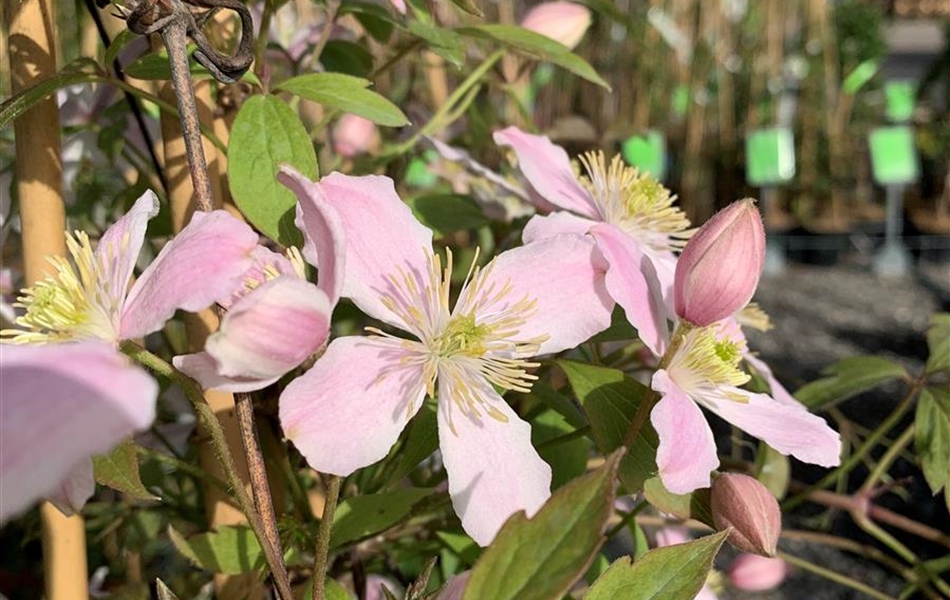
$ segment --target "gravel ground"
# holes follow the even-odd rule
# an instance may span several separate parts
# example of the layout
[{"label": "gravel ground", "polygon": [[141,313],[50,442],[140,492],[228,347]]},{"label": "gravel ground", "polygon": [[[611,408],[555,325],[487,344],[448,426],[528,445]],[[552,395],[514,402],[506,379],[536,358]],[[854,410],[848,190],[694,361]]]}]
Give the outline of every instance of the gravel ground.
[{"label": "gravel ground", "polygon": [[[777,375],[791,390],[818,377],[822,369],[841,358],[872,353],[904,364],[912,374],[920,371],[928,354],[924,335],[933,312],[950,311],[950,264],[922,263],[914,274],[898,278],[879,278],[872,274],[868,259],[855,255],[832,267],[819,267],[790,263],[781,275],[765,275],[755,299],[771,317],[775,327],[767,333],[750,332],[749,345],[774,368]],[[783,549],[822,566],[847,575],[895,597],[901,593],[901,580],[868,560],[815,544],[783,543]],[[720,597],[729,599],[796,600],[804,599],[829,600],[865,598],[869,596],[829,582],[802,569],[793,569],[784,584],[775,591],[759,594],[724,592]],[[950,531],[946,508],[933,500],[915,465],[900,460],[891,472],[897,476],[914,478],[908,486],[911,498],[905,500],[893,494],[880,498],[881,504]],[[843,412],[852,419],[871,428],[891,411],[901,392],[900,384],[858,396],[840,406]],[[838,515],[831,531],[869,544],[874,542],[854,527],[849,518]],[[820,476],[822,471],[798,464],[794,464],[794,478],[809,480]],[[936,556],[944,554],[912,538],[902,540],[924,555]],[[806,508],[787,517],[785,526],[796,526],[809,515]],[[730,554],[724,553],[719,562],[720,569],[728,564]],[[862,481],[861,471],[852,480]]]}]

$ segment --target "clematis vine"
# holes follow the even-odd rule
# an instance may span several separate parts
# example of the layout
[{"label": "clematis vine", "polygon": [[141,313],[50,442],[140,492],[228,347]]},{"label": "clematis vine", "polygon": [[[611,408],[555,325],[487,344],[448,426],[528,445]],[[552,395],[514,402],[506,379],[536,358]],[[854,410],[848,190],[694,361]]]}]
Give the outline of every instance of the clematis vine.
[{"label": "clematis vine", "polygon": [[160,329],[176,310],[198,311],[222,299],[222,290],[228,290],[252,264],[251,254],[257,245],[257,235],[245,224],[223,210],[210,213],[196,213],[189,224],[163,248],[156,258],[132,284],[133,272],[145,238],[147,222],[157,214],[159,205],[155,195],[148,191],[136,201],[131,210],[105,232],[95,248],[85,232],[65,235],[72,262],[62,257],[51,258],[56,273],[24,290],[16,305],[26,310],[15,322],[20,328],[0,331],[15,344],[32,344],[97,339],[115,343],[141,337]]},{"label": "clematis vine", "polygon": [[154,380],[106,343],[88,341],[79,343],[57,344],[33,347],[4,345],[0,354],[0,482],[0,524],[17,515],[41,498],[50,498],[66,515],[78,510],[93,493],[94,485],[90,456],[106,452],[131,434],[148,428],[154,418],[158,386]]},{"label": "clematis vine", "polygon": [[[840,437],[823,420],[792,399],[777,399],[767,394],[755,393],[741,388],[751,377],[738,366],[743,359],[755,361],[747,349],[745,338],[729,310],[735,311],[751,298],[762,270],[765,241],[760,218],[752,200],[744,200],[732,204],[708,221],[690,242],[676,266],[675,283],[676,310],[681,319],[669,348],[652,380],[652,388],[662,396],[651,412],[651,421],[658,434],[657,466],[664,485],[672,492],[682,494],[710,485],[710,472],[719,465],[715,440],[699,406],[704,407],[783,454],[794,456],[802,461],[828,467],[840,462]],[[734,277],[727,277],[727,270],[737,271]],[[723,319],[709,324],[711,318]]]},{"label": "clematis vine", "polygon": [[[550,495],[551,470],[530,443],[530,428],[495,390],[528,391],[534,381],[532,357],[573,347],[609,325],[612,304],[603,287],[604,267],[589,236],[563,235],[501,253],[483,268],[473,263],[453,305],[449,294],[454,259],[449,251],[444,262],[432,247],[432,231],[420,224],[396,194],[392,180],[379,176],[353,177],[333,173],[316,183],[297,178],[299,204],[336,212],[346,233],[345,270],[340,293],[389,328],[367,328],[372,335],[343,337],[333,340],[313,368],[287,386],[280,399],[280,419],[285,433],[315,470],[345,476],[384,457],[427,396],[437,399],[439,440],[453,504],[465,530],[480,544],[488,545],[508,516],[522,509],[532,515]],[[391,334],[389,327],[408,333],[414,340]]]},{"label": "clematis vine", "polygon": [[606,285],[610,295],[623,309],[645,345],[657,356],[662,355],[668,343],[671,297],[676,259],[674,253],[682,248],[692,232],[685,214],[674,205],[675,197],[659,182],[624,164],[618,155],[608,163],[602,152],[588,153],[578,158],[587,174],[581,175],[572,165],[566,152],[546,137],[526,134],[513,126],[494,133],[495,143],[512,148],[516,153],[521,171],[539,197],[536,201],[540,208],[553,211],[550,215],[533,217],[524,228],[523,239],[527,245],[562,233],[591,234],[609,266],[606,277]]},{"label": "clematis vine", "polygon": [[[234,290],[231,299],[221,303],[228,309],[218,330],[207,339],[204,352],[176,357],[173,361],[175,366],[195,379],[204,387],[236,392],[253,391],[274,383],[324,346],[328,336],[332,312],[340,296],[344,258],[344,235],[339,218],[330,206],[319,210],[311,203],[302,201],[298,204],[296,223],[305,236],[304,256],[318,270],[319,286],[306,281],[303,257],[292,248],[290,259],[259,246],[253,254],[254,263]],[[301,194],[306,178],[286,166],[278,177],[293,191]]]}]

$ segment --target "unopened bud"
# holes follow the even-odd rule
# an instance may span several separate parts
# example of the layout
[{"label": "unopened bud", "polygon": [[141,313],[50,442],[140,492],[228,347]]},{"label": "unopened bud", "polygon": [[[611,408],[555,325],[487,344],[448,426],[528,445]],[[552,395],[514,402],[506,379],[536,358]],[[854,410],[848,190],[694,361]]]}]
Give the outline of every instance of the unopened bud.
[{"label": "unopened bud", "polygon": [[674,306],[677,316],[694,325],[706,326],[731,316],[748,304],[754,293],[764,267],[765,253],[765,236],[762,220],[754,200],[746,199],[733,203],[715,215],[701,227],[687,244],[677,262],[674,281]]},{"label": "unopened bud", "polygon": [[338,122],[333,131],[333,146],[335,153],[344,158],[350,158],[373,149],[378,143],[379,137],[376,125],[370,120],[351,114],[345,114]]},{"label": "unopened bud", "polygon": [[723,474],[714,481],[711,490],[711,511],[716,526],[720,531],[732,527],[729,542],[740,551],[770,557],[775,555],[777,543],[781,530],[781,513],[778,503],[766,487],[753,477],[739,474]]},{"label": "unopened bud", "polygon": [[731,564],[728,571],[728,577],[731,584],[738,589],[750,592],[768,591],[780,585],[784,580],[787,574],[787,565],[782,559],[765,557],[752,554],[741,554]]},{"label": "unopened bud", "polygon": [[583,37],[591,23],[591,13],[586,7],[569,2],[546,2],[538,5],[531,9],[523,19],[521,23],[522,27],[543,35],[552,39],[571,49],[575,48]]}]

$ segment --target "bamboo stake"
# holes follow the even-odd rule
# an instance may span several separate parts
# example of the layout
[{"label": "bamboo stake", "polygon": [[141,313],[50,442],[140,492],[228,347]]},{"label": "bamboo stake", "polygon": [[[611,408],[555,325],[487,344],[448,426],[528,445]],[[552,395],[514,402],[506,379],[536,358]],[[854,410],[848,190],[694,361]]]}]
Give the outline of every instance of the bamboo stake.
[{"label": "bamboo stake", "polygon": [[[62,167],[58,109],[54,97],[39,103],[15,121],[14,128],[17,145],[16,168],[26,284],[32,285],[53,272],[46,257],[65,254],[65,210],[62,193]],[[52,0],[6,0],[3,4],[5,29],[8,34],[10,69],[10,88],[15,94],[54,74],[56,70],[55,35],[55,17]],[[47,600],[86,600],[88,596],[88,578],[84,521],[78,514],[67,518],[48,502],[40,507],[46,596]]]}]

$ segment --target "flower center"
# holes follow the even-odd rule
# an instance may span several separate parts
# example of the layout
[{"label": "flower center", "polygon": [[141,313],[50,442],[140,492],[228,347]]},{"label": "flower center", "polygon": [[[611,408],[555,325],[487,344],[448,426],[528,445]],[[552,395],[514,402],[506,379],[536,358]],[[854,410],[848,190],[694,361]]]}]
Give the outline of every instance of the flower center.
[{"label": "flower center", "polygon": [[[684,389],[702,387],[741,386],[750,380],[750,376],[738,368],[745,349],[745,342],[719,337],[721,332],[717,324],[705,327],[692,329],[685,334],[682,344],[668,367],[672,377]],[[746,401],[744,397],[729,398],[742,402]]]},{"label": "flower center", "polygon": [[536,300],[527,297],[513,298],[510,280],[501,285],[489,278],[495,262],[482,269],[477,264],[477,252],[454,307],[450,310],[450,282],[453,264],[452,252],[447,250],[445,269],[439,257],[427,250],[428,268],[425,274],[408,273],[403,269],[390,276],[391,290],[381,296],[381,302],[400,319],[420,341],[403,340],[374,327],[365,328],[376,336],[399,340],[404,351],[403,364],[420,364],[427,393],[434,397],[436,380],[442,376],[445,389],[451,391],[452,399],[464,414],[479,415],[483,409],[490,417],[505,421],[505,416],[487,402],[481,388],[489,384],[501,389],[528,392],[537,377],[528,371],[540,365],[526,359],[538,353],[541,344],[547,339],[547,335],[525,340],[518,339],[518,332],[535,313]]},{"label": "flower center", "polygon": [[14,306],[26,309],[26,313],[14,320],[22,329],[0,330],[0,336],[7,337],[15,344],[33,344],[94,338],[112,340],[117,338],[118,300],[110,293],[108,280],[104,275],[86,233],[78,231],[74,235],[66,234],[66,243],[74,264],[61,257],[48,257],[56,272],[29,288],[23,289]]},{"label": "flower center", "polygon": [[677,250],[682,248],[694,231],[689,229],[690,224],[684,212],[673,205],[676,199],[659,181],[625,164],[619,155],[613,157],[608,166],[604,153],[599,151],[586,153],[578,157],[587,175],[579,175],[578,179],[594,200],[604,220],[620,227],[656,250]]}]

